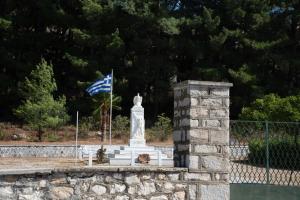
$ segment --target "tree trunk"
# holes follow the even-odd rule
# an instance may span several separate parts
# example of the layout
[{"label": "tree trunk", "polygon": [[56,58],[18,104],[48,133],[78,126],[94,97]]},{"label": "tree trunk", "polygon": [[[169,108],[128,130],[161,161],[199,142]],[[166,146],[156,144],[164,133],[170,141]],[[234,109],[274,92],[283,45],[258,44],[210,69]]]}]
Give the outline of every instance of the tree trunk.
[{"label": "tree trunk", "polygon": [[39,125],[38,132],[38,138],[41,143],[42,141],[42,131],[40,126]]},{"label": "tree trunk", "polygon": [[103,115],[103,111],[102,110],[100,111],[101,115],[101,119],[100,117],[101,121],[101,125],[99,126],[101,126],[100,131],[101,129],[101,140],[103,143],[104,139],[104,126]]},{"label": "tree trunk", "polygon": [[104,112],[104,127],[103,125],[104,129],[103,133],[104,141],[108,140],[106,139],[107,133],[106,134],[107,130],[106,132],[107,126],[107,122],[106,117],[107,119],[107,114],[108,113]]},{"label": "tree trunk", "polygon": [[[110,126],[109,128],[110,124],[110,112],[108,109],[107,113],[107,117],[106,121],[107,121],[108,130],[109,134],[110,134],[109,129],[110,131]],[[110,135],[109,137],[110,140]]]},{"label": "tree trunk", "polygon": [[99,127],[101,135],[100,136],[100,140],[103,141],[103,114],[102,114],[103,112],[100,107],[99,110],[100,108],[99,112],[100,116],[99,121],[100,122]]}]

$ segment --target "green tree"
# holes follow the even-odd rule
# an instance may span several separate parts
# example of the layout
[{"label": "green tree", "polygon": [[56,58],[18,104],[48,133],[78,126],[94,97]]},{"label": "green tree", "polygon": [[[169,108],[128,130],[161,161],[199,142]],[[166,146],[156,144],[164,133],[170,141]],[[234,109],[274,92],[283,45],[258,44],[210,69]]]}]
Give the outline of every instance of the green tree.
[{"label": "green tree", "polygon": [[272,4],[268,1],[259,0],[239,1],[232,0],[220,1],[214,1],[206,0],[202,1],[190,0],[181,0],[178,9],[174,12],[179,14],[179,16],[184,17],[184,22],[180,26],[181,32],[177,49],[178,53],[176,60],[179,80],[191,79],[221,81],[228,81],[233,82],[235,86],[231,89],[232,104],[231,111],[232,117],[236,117],[240,111],[241,107],[247,104],[267,92],[272,92],[267,88],[263,87],[266,83],[267,77],[270,73],[270,68],[268,54],[270,50],[280,41],[280,37],[272,32],[270,28],[272,24],[271,16]]},{"label": "green tree", "polygon": [[43,58],[40,63],[36,67],[30,74],[30,76],[25,78],[24,85],[21,91],[25,100],[22,105],[21,105],[15,110],[15,114],[22,119],[32,127],[32,129],[37,130],[38,134],[39,141],[43,140],[42,139],[42,134],[45,128],[57,128],[63,125],[68,121],[69,117],[67,114],[65,106],[66,100],[64,96],[61,97],[56,100],[54,99],[53,94],[57,89],[56,83],[54,78],[53,69],[52,65],[47,63]]},{"label": "green tree", "polygon": [[277,95],[273,94],[269,94],[260,99],[256,99],[249,107],[244,107],[241,112],[240,117],[241,119],[254,120],[263,121],[267,120],[272,121],[300,121],[300,95],[296,96],[290,96],[283,98],[282,98]]},{"label": "green tree", "polygon": [[89,115],[94,108],[89,97],[85,94],[84,90],[87,83],[110,71],[111,65],[115,70],[115,90],[122,98],[122,115],[128,114],[132,105],[132,97],[139,91],[144,97],[143,106],[147,109],[146,118],[154,121],[158,113],[165,112],[168,117],[172,114],[172,87],[175,82],[188,79],[233,82],[235,86],[231,91],[231,117],[236,118],[243,107],[247,106],[254,100],[270,93],[278,93],[281,97],[300,94],[300,68],[299,45],[300,37],[299,20],[299,1],[259,0],[228,0],[224,1],[198,0],[73,0],[58,1],[44,0],[37,1],[6,0],[0,2],[0,78],[3,82],[0,86],[0,117],[5,120],[12,119],[12,109],[21,103],[22,95],[17,89],[20,84],[42,57],[52,61],[58,88],[57,94],[66,96],[68,100],[67,105],[69,111],[81,110],[82,115]]}]

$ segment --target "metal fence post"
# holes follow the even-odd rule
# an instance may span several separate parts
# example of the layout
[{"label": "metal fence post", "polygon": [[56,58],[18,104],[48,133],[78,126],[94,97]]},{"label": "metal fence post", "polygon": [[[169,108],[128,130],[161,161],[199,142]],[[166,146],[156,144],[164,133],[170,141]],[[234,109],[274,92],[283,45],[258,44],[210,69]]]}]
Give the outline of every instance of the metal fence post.
[{"label": "metal fence post", "polygon": [[269,122],[267,121],[265,121],[265,135],[266,149],[266,153],[265,151],[266,157],[266,172],[267,180],[267,184],[270,184],[270,180],[269,167]]}]

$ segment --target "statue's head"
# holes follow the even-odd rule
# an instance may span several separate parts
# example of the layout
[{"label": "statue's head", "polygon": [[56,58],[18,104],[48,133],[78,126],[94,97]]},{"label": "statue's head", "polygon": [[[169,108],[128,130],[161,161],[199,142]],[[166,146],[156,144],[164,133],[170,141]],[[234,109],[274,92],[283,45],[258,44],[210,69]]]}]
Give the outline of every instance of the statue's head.
[{"label": "statue's head", "polygon": [[135,96],[133,101],[135,106],[141,106],[142,102],[142,97],[138,95],[140,94],[138,92],[137,96]]}]

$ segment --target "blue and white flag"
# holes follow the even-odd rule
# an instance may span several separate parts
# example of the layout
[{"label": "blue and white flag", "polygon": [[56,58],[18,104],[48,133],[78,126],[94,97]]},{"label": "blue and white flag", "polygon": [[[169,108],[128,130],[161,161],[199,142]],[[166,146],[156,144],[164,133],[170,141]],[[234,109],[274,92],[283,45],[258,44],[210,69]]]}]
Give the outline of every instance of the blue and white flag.
[{"label": "blue and white flag", "polygon": [[112,77],[111,74],[109,74],[103,79],[98,80],[85,90],[91,95],[89,96],[92,96],[101,92],[111,92]]}]

